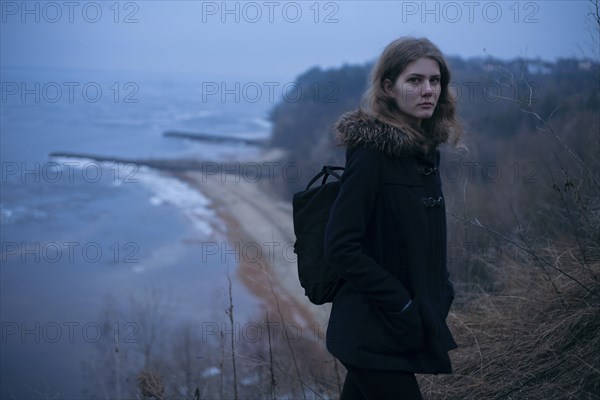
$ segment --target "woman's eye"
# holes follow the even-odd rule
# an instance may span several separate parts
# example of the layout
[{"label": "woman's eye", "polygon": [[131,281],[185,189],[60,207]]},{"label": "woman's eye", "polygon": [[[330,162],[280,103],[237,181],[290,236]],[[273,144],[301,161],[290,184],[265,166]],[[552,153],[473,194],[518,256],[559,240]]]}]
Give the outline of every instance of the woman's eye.
[{"label": "woman's eye", "polygon": [[440,82],[440,78],[433,78],[429,81],[432,83],[435,83],[436,84]]}]

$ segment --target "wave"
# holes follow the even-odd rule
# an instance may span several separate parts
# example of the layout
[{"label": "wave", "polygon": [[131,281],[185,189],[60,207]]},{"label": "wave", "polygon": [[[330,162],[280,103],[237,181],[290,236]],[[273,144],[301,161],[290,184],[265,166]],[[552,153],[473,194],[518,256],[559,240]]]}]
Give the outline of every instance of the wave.
[{"label": "wave", "polygon": [[[117,163],[113,161],[99,161],[83,157],[62,157],[58,156],[51,159],[58,164],[63,163],[77,169],[82,169],[91,164],[95,164],[106,170],[110,170],[110,180],[113,186],[130,186],[122,183],[127,182],[139,182],[151,193],[148,199],[149,204],[153,206],[171,205],[179,209],[203,237],[211,237],[215,232],[214,227],[222,228],[224,225],[220,222],[211,206],[211,201],[196,189],[188,184],[176,178],[151,167],[139,166],[132,170],[133,164]],[[113,178],[119,175],[119,179]]]},{"label": "wave", "polygon": [[213,226],[220,224],[214,210],[210,207],[211,203],[209,199],[188,184],[154,169],[143,166],[139,168],[138,181],[152,191],[153,195],[149,198],[149,202],[154,206],[160,206],[166,204],[172,205],[180,209],[183,213],[192,223],[195,229],[205,237],[209,237],[214,234]]}]

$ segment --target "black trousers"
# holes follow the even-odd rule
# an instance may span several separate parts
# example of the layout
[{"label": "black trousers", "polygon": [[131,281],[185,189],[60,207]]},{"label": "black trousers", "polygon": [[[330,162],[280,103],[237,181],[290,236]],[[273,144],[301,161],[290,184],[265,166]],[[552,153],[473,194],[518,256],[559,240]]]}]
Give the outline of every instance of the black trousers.
[{"label": "black trousers", "polygon": [[348,372],[344,384],[340,400],[423,400],[415,375],[410,372],[377,370],[363,369],[344,364]]}]

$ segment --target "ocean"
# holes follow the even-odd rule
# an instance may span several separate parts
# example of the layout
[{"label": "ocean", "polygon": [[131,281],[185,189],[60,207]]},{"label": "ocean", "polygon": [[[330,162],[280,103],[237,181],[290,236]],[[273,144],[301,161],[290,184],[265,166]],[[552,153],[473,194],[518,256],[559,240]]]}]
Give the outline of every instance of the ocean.
[{"label": "ocean", "polygon": [[274,102],[232,97],[207,96],[201,78],[118,72],[74,70],[2,69],[0,132],[1,187],[0,200],[1,252],[0,285],[1,310],[0,397],[4,399],[59,398],[102,398],[96,391],[99,372],[107,372],[100,361],[107,348],[118,352],[127,350],[136,363],[146,358],[151,349],[157,357],[166,344],[151,342],[186,324],[215,327],[226,319],[230,275],[237,319],[251,318],[262,305],[235,277],[237,265],[230,252],[220,257],[207,257],[207,248],[228,249],[225,233],[227,229],[204,194],[166,173],[150,168],[78,157],[49,157],[52,152],[80,153],[131,159],[190,159],[219,162],[251,159],[261,151],[250,145],[214,144],[162,136],[165,131],[172,130],[259,139],[269,138],[270,126],[267,115]]}]

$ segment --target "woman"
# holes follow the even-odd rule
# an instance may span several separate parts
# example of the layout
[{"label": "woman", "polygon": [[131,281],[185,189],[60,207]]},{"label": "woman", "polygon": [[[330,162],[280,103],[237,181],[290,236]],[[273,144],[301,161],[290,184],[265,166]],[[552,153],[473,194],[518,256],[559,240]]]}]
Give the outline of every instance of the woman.
[{"label": "woman", "polygon": [[327,331],[327,347],[348,369],[341,399],[422,399],[414,373],[452,373],[447,351],[457,347],[445,321],[455,294],[446,267],[446,229],[445,210],[438,168],[440,157],[437,146],[453,137],[455,144],[461,131],[455,117],[455,102],[448,88],[450,74],[447,64],[438,48],[427,39],[399,38],[386,47],[372,72],[371,85],[364,97],[362,109],[345,114],[336,123],[337,136],[346,149],[346,163],[339,194],[331,210],[325,236],[325,255],[329,264],[341,273],[346,282],[335,296]]}]

